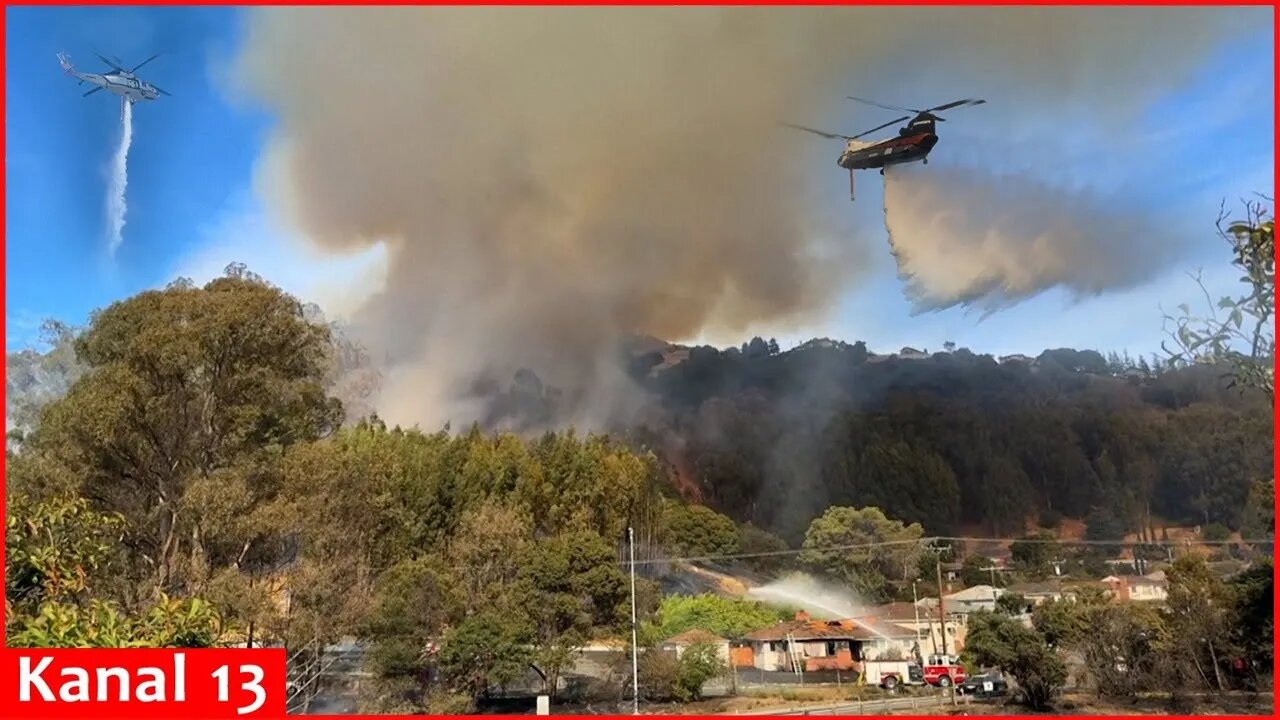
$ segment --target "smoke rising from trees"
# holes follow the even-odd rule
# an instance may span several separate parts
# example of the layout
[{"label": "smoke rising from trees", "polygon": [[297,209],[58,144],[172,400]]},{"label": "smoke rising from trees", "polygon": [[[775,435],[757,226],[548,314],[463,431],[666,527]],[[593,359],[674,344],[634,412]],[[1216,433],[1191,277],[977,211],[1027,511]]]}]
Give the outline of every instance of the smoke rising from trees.
[{"label": "smoke rising from trees", "polygon": [[[252,10],[237,77],[278,119],[260,168],[260,191],[274,209],[320,248],[353,253],[383,242],[389,254],[386,284],[355,315],[364,340],[391,365],[378,411],[394,422],[465,422],[485,416],[485,391],[477,381],[505,386],[519,368],[531,368],[549,385],[564,388],[576,414],[559,420],[592,426],[630,406],[636,395],[616,363],[617,341],[632,332],[674,339],[803,325],[821,319],[843,292],[858,282],[873,253],[884,253],[883,236],[849,236],[845,207],[823,201],[840,173],[814,170],[813,159],[833,160],[775,124],[819,117],[853,88],[908,104],[977,93],[1000,105],[990,132],[1088,102],[1102,121],[1124,121],[1181,79],[1208,47],[1251,18],[1219,10],[1135,9],[400,8]],[[1094,262],[1098,253],[1054,247],[1045,256],[1063,261]],[[1084,271],[1061,270],[1040,283],[1075,281]],[[1065,233],[1052,242],[1077,242],[1080,234]]]}]

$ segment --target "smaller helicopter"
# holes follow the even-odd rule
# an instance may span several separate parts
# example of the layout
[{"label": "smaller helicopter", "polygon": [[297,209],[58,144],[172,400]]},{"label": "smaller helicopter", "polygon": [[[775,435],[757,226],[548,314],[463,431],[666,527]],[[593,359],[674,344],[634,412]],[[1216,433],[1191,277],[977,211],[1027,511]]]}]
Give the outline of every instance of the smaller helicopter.
[{"label": "smaller helicopter", "polygon": [[[836,161],[839,166],[849,171],[851,200],[854,200],[854,170],[879,169],[883,176],[885,167],[919,161],[926,165],[928,156],[939,140],[935,123],[946,120],[935,113],[960,107],[984,104],[984,99],[964,99],[921,110],[893,106],[848,95],[848,99],[886,109],[915,114],[900,117],[853,136],[831,133],[785,122],[790,127],[831,139],[841,139],[846,141],[846,148]],[[860,141],[861,138],[902,121],[910,121],[898,131],[898,137],[875,141]]]},{"label": "smaller helicopter", "polygon": [[154,55],[131,69],[125,69],[119,59],[111,60],[97,53],[94,54],[111,68],[111,72],[101,73],[84,73],[78,72],[64,53],[58,53],[57,58],[64,72],[74,77],[82,84],[86,82],[97,86],[83,94],[87,96],[104,89],[121,97],[121,114],[123,118],[125,103],[134,103],[140,100],[155,100],[162,94],[167,96],[171,94],[153,84],[139,78],[135,75],[136,71],[160,55]]}]

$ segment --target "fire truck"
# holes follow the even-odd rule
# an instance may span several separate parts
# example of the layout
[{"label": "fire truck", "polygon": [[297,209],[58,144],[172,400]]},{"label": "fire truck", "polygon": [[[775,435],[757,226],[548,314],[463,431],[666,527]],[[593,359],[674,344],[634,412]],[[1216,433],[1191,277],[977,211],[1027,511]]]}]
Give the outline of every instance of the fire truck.
[{"label": "fire truck", "polygon": [[864,677],[868,680],[875,679],[880,687],[891,690],[900,685],[929,685],[945,688],[963,683],[966,678],[965,671],[957,656],[951,655],[934,654],[926,657],[923,664],[912,661],[899,661],[879,660],[867,661],[864,665]]}]

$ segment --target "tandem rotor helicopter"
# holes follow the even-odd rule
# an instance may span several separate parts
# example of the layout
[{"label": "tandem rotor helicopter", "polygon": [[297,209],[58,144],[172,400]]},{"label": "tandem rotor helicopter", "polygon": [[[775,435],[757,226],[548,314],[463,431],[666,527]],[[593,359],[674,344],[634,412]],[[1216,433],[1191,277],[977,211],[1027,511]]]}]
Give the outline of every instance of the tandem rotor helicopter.
[{"label": "tandem rotor helicopter", "polygon": [[110,72],[100,73],[82,73],[77,71],[65,53],[58,53],[57,57],[60,65],[66,74],[76,78],[81,85],[86,82],[97,86],[82,95],[87,96],[104,89],[121,98],[121,116],[123,117],[126,103],[132,104],[140,100],[155,100],[162,94],[168,96],[170,93],[136,76],[136,71],[159,56],[154,55],[130,69],[125,69],[122,62],[118,58],[111,60],[96,52],[97,57],[111,68]]},{"label": "tandem rotor helicopter", "polygon": [[[789,123],[783,123],[790,127],[831,139],[841,139],[846,141],[846,147],[837,160],[838,166],[849,170],[851,202],[854,198],[854,170],[879,169],[883,176],[885,167],[919,161],[926,165],[928,156],[939,140],[935,123],[946,120],[935,113],[956,108],[984,104],[984,99],[964,99],[921,110],[894,106],[847,95],[847,99],[890,110],[913,113],[890,121],[856,135],[851,136],[827,132]],[[875,141],[862,141],[858,139],[905,120],[910,121],[898,131],[898,137]]]}]

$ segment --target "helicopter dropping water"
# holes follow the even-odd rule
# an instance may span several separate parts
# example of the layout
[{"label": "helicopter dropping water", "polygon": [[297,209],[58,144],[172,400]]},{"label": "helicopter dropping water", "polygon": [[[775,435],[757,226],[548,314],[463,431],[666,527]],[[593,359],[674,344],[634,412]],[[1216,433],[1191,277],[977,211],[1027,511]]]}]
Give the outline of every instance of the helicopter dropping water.
[{"label": "helicopter dropping water", "polygon": [[96,86],[83,94],[85,97],[104,90],[121,97],[121,116],[124,117],[126,106],[141,101],[154,101],[162,94],[169,97],[170,93],[147,81],[138,77],[135,72],[159,56],[155,54],[132,68],[126,69],[118,58],[110,59],[96,52],[97,57],[109,66],[109,71],[98,73],[84,73],[77,70],[65,53],[57,53],[57,59],[64,72],[78,80],[79,84],[89,83]]},{"label": "helicopter dropping water", "polygon": [[[854,170],[879,169],[883,176],[886,167],[915,162],[928,163],[928,156],[939,141],[935,123],[945,121],[937,113],[956,108],[986,104],[984,99],[963,99],[924,109],[914,109],[896,106],[848,95],[847,99],[894,111],[915,113],[897,118],[855,135],[844,135],[788,123],[783,123],[789,127],[831,139],[843,139],[847,146],[837,160],[837,166],[848,170],[850,181],[850,198],[854,200]],[[899,129],[897,137],[874,141],[862,141],[863,137],[903,121],[910,121]]]},{"label": "helicopter dropping water", "polygon": [[135,72],[160,55],[156,54],[127,70],[119,58],[110,59],[95,52],[99,59],[110,67],[109,71],[98,73],[86,73],[78,71],[65,53],[58,52],[57,59],[64,72],[78,80],[78,84],[88,83],[94,86],[83,97],[105,90],[120,97],[121,140],[112,162],[107,196],[108,252],[113,256],[122,243],[122,234],[127,208],[125,197],[128,155],[132,140],[132,107],[136,102],[156,100],[162,94],[168,96],[168,92],[149,82],[138,77]]}]

